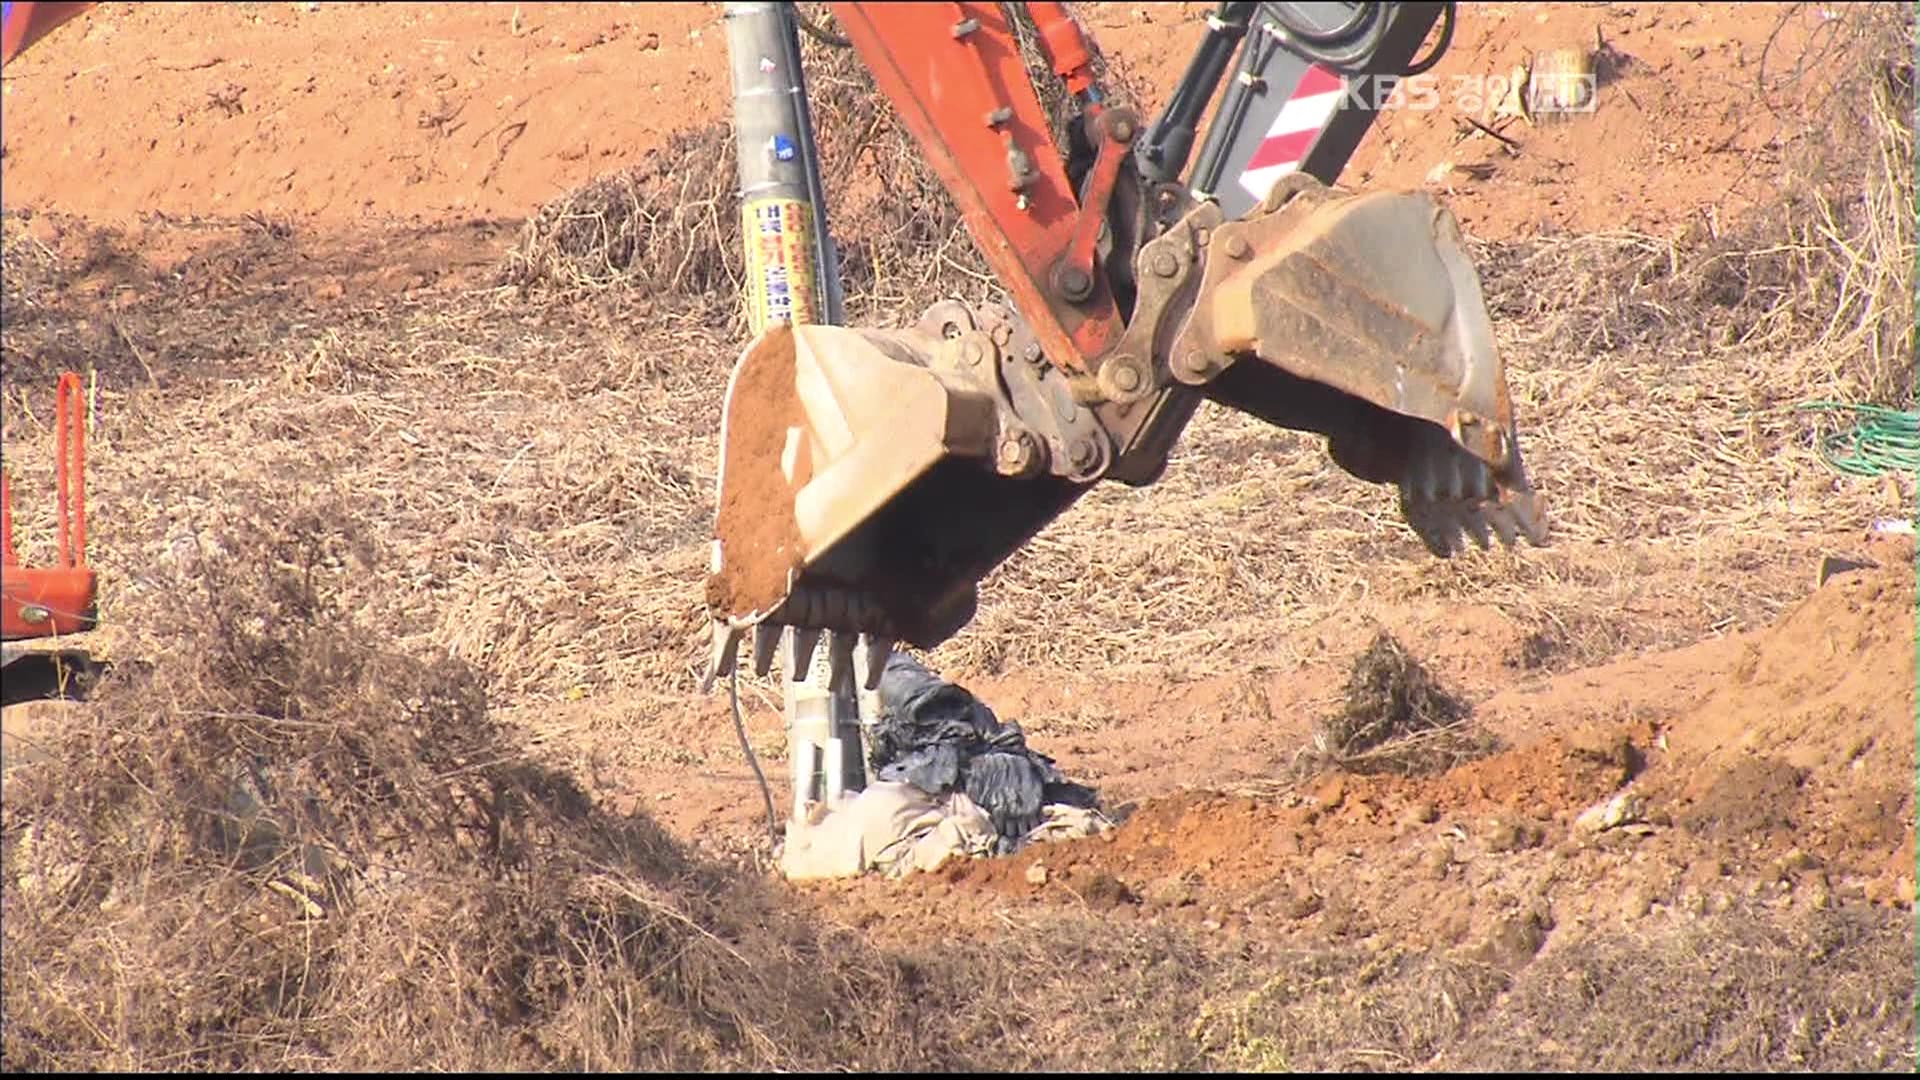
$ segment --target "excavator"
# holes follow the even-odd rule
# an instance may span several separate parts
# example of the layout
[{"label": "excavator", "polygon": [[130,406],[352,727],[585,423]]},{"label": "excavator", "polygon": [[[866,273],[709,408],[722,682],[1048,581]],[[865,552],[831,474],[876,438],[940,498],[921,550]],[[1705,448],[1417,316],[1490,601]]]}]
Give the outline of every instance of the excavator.
[{"label": "excavator", "polygon": [[84,470],[85,454],[84,392],[77,373],[64,372],[56,385],[56,421],[57,562],[51,566],[28,566],[21,563],[14,541],[11,477],[0,470],[0,650],[0,667],[10,668],[23,654],[11,643],[83,633],[95,628],[96,572],[85,561],[86,531]]},{"label": "excavator", "polygon": [[[1102,481],[1142,488],[1156,483],[1202,401],[1322,438],[1333,464],[1363,481],[1395,487],[1403,516],[1431,553],[1449,559],[1467,545],[1547,543],[1546,511],[1524,468],[1511,398],[1480,283],[1453,214],[1425,192],[1346,191],[1337,179],[1399,82],[1428,73],[1452,41],[1455,3],[1220,3],[1163,110],[1149,122],[1113,99],[1098,77],[1094,44],[1064,4],[825,3],[839,33],[816,26],[789,3],[726,3],[752,338],[733,369],[723,404],[716,513],[705,597],[712,637],[702,688],[733,674],[750,636],[755,670],[765,676],[783,649],[789,684],[823,680],[832,694],[872,694],[898,645],[934,649],[972,621],[985,578]],[[905,329],[845,326],[795,28],[857,54],[954,201],[1007,302],[937,302]],[[0,63],[93,5],[7,3]],[[1022,34],[1035,43],[1074,111],[1061,148],[1022,49]]]},{"label": "excavator", "polygon": [[[724,402],[717,509],[707,590],[712,642],[703,687],[734,671],[750,634],[755,671],[767,675],[781,650],[795,680],[812,673],[824,638],[829,681],[870,694],[899,643],[930,650],[974,618],[982,580],[1102,481],[1147,488],[1162,476],[1180,436],[1204,400],[1323,439],[1333,464],[1366,482],[1395,486],[1403,516],[1434,556],[1453,557],[1467,543],[1546,544],[1545,510],[1523,464],[1512,403],[1480,283],[1453,214],[1424,192],[1348,192],[1335,184],[1397,82],[1429,72],[1453,37],[1453,3],[1220,3],[1163,112],[1147,123],[1099,85],[1089,37],[1061,3],[1018,5],[1075,111],[1063,155],[1024,59],[1011,5],[983,3],[826,3],[841,33],[807,27],[814,36],[855,50],[953,198],[1008,304],[935,303],[908,329],[838,326],[831,245],[821,220],[795,260],[749,259],[751,275],[771,271]],[[821,212],[796,49],[740,29],[786,5],[727,4],[749,254],[767,229],[794,234]],[[786,184],[790,214],[755,211],[755,190]]]}]

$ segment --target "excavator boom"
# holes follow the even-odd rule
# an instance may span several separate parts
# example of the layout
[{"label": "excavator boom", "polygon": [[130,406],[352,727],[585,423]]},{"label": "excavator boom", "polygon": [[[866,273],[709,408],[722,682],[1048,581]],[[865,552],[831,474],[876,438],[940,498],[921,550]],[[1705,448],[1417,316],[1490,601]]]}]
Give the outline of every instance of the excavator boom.
[{"label": "excavator boom", "polygon": [[[1346,193],[1331,186],[1374,118],[1380,83],[1428,68],[1452,34],[1452,4],[1222,4],[1167,110],[1150,128],[1100,95],[1085,37],[1060,4],[1026,4],[1052,68],[1076,97],[1084,153],[1062,160],[1002,4],[846,3],[828,5],[954,199],[1012,306],[936,304],[912,328],[883,331],[828,325],[771,325],[749,345],[734,373],[723,420],[720,501],[708,595],[715,639],[706,683],[730,670],[748,633],[764,674],[781,639],[796,643],[789,671],[809,671],[813,647],[826,635],[836,673],[871,688],[896,641],[932,648],[972,619],[980,581],[1103,478],[1141,487],[1155,483],[1199,402],[1208,399],[1289,429],[1324,435],[1332,461],[1359,478],[1398,487],[1403,514],[1432,553],[1447,558],[1471,541],[1546,542],[1544,514],[1526,473],[1490,317],[1453,215],[1424,193]],[[1238,66],[1191,172],[1186,171],[1199,120],[1234,55]],[[1418,64],[1414,57],[1444,18],[1438,42]]]}]

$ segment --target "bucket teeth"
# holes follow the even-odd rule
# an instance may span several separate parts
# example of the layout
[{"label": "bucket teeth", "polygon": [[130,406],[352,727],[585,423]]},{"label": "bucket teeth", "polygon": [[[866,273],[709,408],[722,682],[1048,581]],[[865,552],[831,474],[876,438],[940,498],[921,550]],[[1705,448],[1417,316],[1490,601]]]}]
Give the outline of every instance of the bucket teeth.
[{"label": "bucket teeth", "polygon": [[777,656],[779,645],[784,627],[777,623],[764,622],[754,626],[754,669],[757,676],[764,677],[768,675]]},{"label": "bucket teeth", "polygon": [[1544,545],[1547,539],[1549,530],[1544,510],[1537,495],[1530,493],[1509,503],[1513,517],[1524,534],[1536,545]]},{"label": "bucket teeth", "polygon": [[1495,538],[1508,547],[1515,547],[1522,536],[1536,546],[1545,546],[1547,533],[1536,494],[1525,491],[1504,501],[1425,497],[1414,480],[1401,488],[1401,503],[1404,516],[1430,550],[1443,558],[1464,550],[1467,539],[1483,550],[1490,550]]},{"label": "bucket teeth", "polygon": [[711,649],[707,670],[701,684],[701,693],[709,691],[719,677],[732,673],[735,667],[738,648],[744,637],[744,632],[721,621],[715,621],[712,626]]},{"label": "bucket teeth", "polygon": [[830,664],[830,685],[837,687],[847,685],[843,680],[850,680],[853,673],[853,662],[856,640],[856,634],[839,631],[829,632],[828,641]]},{"label": "bucket teeth", "polygon": [[1513,547],[1517,542],[1517,529],[1512,515],[1503,508],[1495,507],[1487,513],[1488,521],[1504,546]]},{"label": "bucket teeth", "polygon": [[1466,508],[1461,516],[1465,524],[1467,534],[1481,551],[1489,551],[1492,539],[1487,519],[1498,511],[1483,512],[1480,508],[1471,506]]},{"label": "bucket teeth", "polygon": [[857,654],[857,665],[855,673],[859,679],[861,688],[870,691],[877,690],[888,660],[895,645],[890,639],[871,634],[861,634],[860,647]]},{"label": "bucket teeth", "polygon": [[802,682],[807,678],[811,670],[815,654],[822,635],[822,630],[815,628],[805,628],[797,626],[792,629],[790,644],[790,652],[787,669],[789,680],[796,682]]}]

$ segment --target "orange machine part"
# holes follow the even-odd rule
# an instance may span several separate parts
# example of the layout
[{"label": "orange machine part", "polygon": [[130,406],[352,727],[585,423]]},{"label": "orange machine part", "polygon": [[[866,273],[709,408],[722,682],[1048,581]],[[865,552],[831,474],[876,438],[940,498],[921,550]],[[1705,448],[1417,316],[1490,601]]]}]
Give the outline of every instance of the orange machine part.
[{"label": "orange machine part", "polygon": [[[980,250],[1031,325],[1048,357],[1068,370],[1083,372],[1118,338],[1122,328],[1111,293],[1096,273],[1093,293],[1077,305],[1059,302],[1050,294],[1049,277],[1070,254],[1082,214],[1006,15],[997,3],[836,3],[830,5],[842,29],[956,201]],[[1056,70],[1070,70],[1069,86],[1088,86],[1084,40],[1055,4],[1035,12]],[[1088,210],[1099,214],[1104,208],[1090,202]]]},{"label": "orange machine part", "polygon": [[10,62],[14,57],[64,23],[92,8],[96,4],[84,3],[8,2],[5,6],[4,25],[0,25],[0,64]]},{"label": "orange machine part", "polygon": [[58,459],[56,463],[58,563],[55,567],[21,567],[13,541],[10,480],[0,471],[0,545],[3,549],[4,567],[0,567],[0,639],[11,641],[84,632],[95,627],[97,583],[95,573],[85,565],[86,524],[85,505],[85,438],[84,399],[77,374],[64,372],[57,387],[56,420]]}]

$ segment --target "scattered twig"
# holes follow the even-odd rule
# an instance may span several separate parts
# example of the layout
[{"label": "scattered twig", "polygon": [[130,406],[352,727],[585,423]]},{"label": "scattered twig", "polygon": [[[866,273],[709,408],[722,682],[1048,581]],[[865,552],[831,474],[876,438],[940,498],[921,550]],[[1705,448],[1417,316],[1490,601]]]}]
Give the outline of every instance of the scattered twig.
[{"label": "scattered twig", "polygon": [[159,69],[172,72],[188,72],[208,69],[226,62],[224,57],[214,56],[203,60],[183,63],[176,63],[172,64],[163,62],[156,64]]},{"label": "scattered twig", "polygon": [[1521,146],[1519,142],[1471,116],[1462,117],[1471,125],[1483,133],[1500,141],[1512,155],[1518,156]]},{"label": "scattered twig", "polygon": [[116,319],[111,324],[116,333],[126,345],[142,368],[148,379],[151,386],[157,388],[159,384],[154,372],[146,357],[145,353],[133,339],[120,321]]}]

